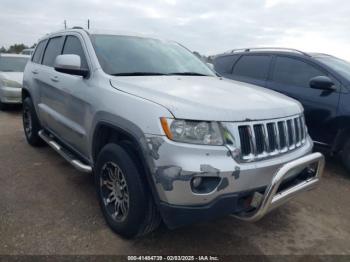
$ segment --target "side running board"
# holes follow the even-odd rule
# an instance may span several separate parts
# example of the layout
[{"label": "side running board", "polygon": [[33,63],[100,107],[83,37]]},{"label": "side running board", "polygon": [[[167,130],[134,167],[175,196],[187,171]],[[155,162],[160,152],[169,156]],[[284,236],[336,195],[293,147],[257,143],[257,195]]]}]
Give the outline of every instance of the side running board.
[{"label": "side running board", "polygon": [[38,134],[42,139],[58,153],[72,165],[77,169],[80,171],[88,173],[92,172],[92,169],[90,165],[87,165],[83,163],[74,156],[71,152],[61,145],[46,133],[45,132],[44,130],[40,130]]}]

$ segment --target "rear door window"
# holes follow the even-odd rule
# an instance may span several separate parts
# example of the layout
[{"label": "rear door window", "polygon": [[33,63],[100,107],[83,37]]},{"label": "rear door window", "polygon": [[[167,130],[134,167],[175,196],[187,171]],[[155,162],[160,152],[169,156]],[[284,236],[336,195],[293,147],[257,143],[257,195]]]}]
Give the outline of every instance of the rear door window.
[{"label": "rear door window", "polygon": [[267,55],[243,55],[238,61],[234,67],[233,71],[233,75],[237,76],[250,78],[260,80],[266,80],[267,78],[269,68],[271,60],[271,56]]},{"label": "rear door window", "polygon": [[276,58],[273,75],[273,81],[279,83],[295,86],[301,87],[308,88],[309,86],[310,79],[316,76],[321,76],[325,75],[321,70],[310,64],[301,60],[288,57],[278,56]]},{"label": "rear door window", "polygon": [[63,37],[62,36],[58,37],[55,37],[50,39],[45,51],[42,64],[52,67],[54,66],[54,62],[57,56],[61,54],[63,45]]},{"label": "rear door window", "polygon": [[225,56],[219,57],[214,60],[214,65],[215,69],[218,73],[227,74],[231,74],[233,65],[237,60],[240,57],[237,55],[229,55]]},{"label": "rear door window", "polygon": [[48,40],[42,40],[44,41],[40,41],[37,46],[35,50],[35,53],[33,54],[32,61],[35,63],[39,63],[40,65],[41,61],[42,55],[46,45],[47,41]]},{"label": "rear door window", "polygon": [[64,46],[63,50],[63,54],[74,54],[80,56],[81,60],[81,67],[85,69],[89,68],[88,67],[84,51],[80,41],[78,37],[69,35],[71,36],[67,36]]}]

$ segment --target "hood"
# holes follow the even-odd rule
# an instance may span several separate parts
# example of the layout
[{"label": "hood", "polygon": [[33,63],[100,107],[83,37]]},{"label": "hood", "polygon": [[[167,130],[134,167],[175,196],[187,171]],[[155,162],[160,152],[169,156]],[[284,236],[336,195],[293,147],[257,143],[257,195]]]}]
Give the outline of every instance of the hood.
[{"label": "hood", "polygon": [[112,77],[111,84],[114,88],[146,99],[152,101],[165,107],[173,114],[175,118],[184,119],[215,121],[236,121],[259,120],[285,117],[301,113],[303,110],[299,102],[273,91],[267,89],[244,83],[215,77],[193,76],[136,76],[131,77]]},{"label": "hood", "polygon": [[11,80],[16,82],[22,86],[23,78],[23,72],[0,72],[0,79],[4,79]]}]

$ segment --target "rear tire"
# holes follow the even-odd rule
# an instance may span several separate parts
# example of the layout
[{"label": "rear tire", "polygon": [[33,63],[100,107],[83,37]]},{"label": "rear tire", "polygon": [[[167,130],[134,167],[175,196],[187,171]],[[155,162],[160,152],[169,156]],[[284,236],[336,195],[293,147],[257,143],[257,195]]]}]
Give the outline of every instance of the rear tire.
[{"label": "rear tire", "polygon": [[23,104],[23,111],[22,115],[23,121],[23,126],[26,138],[28,143],[32,146],[37,147],[41,146],[45,143],[44,142],[40,137],[38,133],[42,128],[39,121],[32,101],[30,97],[28,97],[24,99]]},{"label": "rear tire", "polygon": [[142,176],[138,163],[127,151],[117,144],[108,143],[101,151],[98,155],[95,172],[95,185],[100,206],[107,223],[111,228],[115,232],[126,238],[132,238],[141,236],[151,232],[159,226],[161,219],[158,211],[155,205],[149,189],[145,181]]},{"label": "rear tire", "polygon": [[350,139],[348,139],[345,144],[341,153],[341,156],[342,162],[348,173],[350,173]]}]

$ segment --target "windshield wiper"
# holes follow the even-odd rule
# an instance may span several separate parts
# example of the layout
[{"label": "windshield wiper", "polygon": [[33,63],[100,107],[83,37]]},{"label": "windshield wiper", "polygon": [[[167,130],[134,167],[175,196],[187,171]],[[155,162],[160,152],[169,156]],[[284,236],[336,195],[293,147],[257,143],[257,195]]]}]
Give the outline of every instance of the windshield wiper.
[{"label": "windshield wiper", "polygon": [[144,76],[161,75],[167,75],[163,73],[153,72],[126,72],[124,73],[114,73],[110,75],[117,76]]},{"label": "windshield wiper", "polygon": [[166,75],[180,75],[195,76],[210,76],[206,74],[204,74],[193,72],[173,72],[175,73],[170,73]]}]

